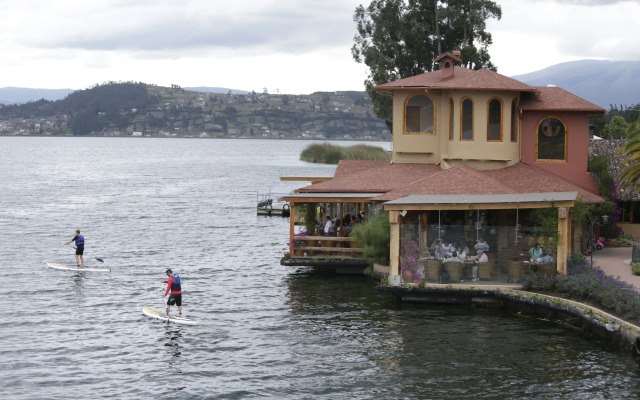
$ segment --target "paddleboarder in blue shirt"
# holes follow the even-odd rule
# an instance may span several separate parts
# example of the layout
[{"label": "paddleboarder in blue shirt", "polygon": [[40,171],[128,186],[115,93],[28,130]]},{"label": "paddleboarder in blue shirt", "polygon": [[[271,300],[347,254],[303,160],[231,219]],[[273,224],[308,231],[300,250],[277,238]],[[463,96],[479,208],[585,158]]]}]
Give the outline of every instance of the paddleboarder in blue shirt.
[{"label": "paddleboarder in blue shirt", "polygon": [[68,242],[64,244],[67,245],[75,240],[76,250],[75,256],[77,267],[81,267],[84,268],[84,261],[83,257],[84,247],[84,237],[80,234],[80,230],[78,229],[75,236]]}]

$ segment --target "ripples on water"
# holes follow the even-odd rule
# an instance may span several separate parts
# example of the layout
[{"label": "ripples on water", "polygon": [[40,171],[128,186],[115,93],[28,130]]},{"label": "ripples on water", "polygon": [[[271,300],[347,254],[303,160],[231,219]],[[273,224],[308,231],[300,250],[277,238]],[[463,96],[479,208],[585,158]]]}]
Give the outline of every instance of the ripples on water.
[{"label": "ripples on water", "polygon": [[[73,138],[0,138],[0,258],[6,274],[1,286],[6,294],[0,381],[4,399],[58,398],[326,398],[421,398],[444,399],[481,398],[636,399],[640,393],[638,367],[628,354],[580,332],[552,323],[490,310],[392,303],[390,296],[377,293],[371,278],[314,273],[306,268],[293,269],[278,265],[287,242],[289,220],[255,216],[256,191],[288,192],[302,183],[278,181],[280,176],[329,176],[336,167],[303,163],[296,158],[308,142],[283,141]],[[170,266],[183,277],[185,312],[202,323],[197,327],[182,327],[145,319],[140,310],[147,305],[162,306],[163,271]],[[69,273],[45,268],[44,261],[73,262],[73,249],[63,246],[79,227],[87,239],[86,263],[97,265],[96,256],[104,259],[112,274]]]}]

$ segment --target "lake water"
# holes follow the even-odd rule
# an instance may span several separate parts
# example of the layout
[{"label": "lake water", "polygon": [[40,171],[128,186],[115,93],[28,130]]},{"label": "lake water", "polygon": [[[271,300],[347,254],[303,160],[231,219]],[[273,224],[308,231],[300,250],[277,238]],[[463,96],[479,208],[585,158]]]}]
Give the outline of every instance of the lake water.
[{"label": "lake water", "polygon": [[[396,305],[389,296],[375,291],[376,283],[369,277],[319,274],[305,268],[282,267],[278,262],[287,248],[289,219],[256,216],[256,191],[289,192],[303,183],[279,181],[280,176],[330,176],[336,167],[299,162],[299,154],[310,142],[300,141],[98,138],[40,138],[0,137],[0,263],[3,267],[4,321],[1,325],[0,394],[7,399],[163,398],[392,399],[541,399],[637,399],[640,395],[640,370],[629,354],[582,332],[552,322],[507,314],[501,311],[452,306]],[[185,314],[200,321],[197,327],[169,325],[146,318],[141,311],[144,306],[163,307],[163,280],[167,266],[182,276]],[[72,238],[77,227],[86,237],[86,266],[108,266],[112,273],[77,273],[46,268],[45,261],[74,264],[74,250],[63,244]]]}]

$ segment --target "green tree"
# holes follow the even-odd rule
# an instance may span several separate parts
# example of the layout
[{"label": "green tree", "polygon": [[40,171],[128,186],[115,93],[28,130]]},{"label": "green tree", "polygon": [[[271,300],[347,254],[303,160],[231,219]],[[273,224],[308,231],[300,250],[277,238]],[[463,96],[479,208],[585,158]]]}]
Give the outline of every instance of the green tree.
[{"label": "green tree", "polygon": [[383,265],[389,265],[390,253],[390,225],[388,212],[382,212],[370,216],[368,222],[364,223],[359,223],[354,226],[352,231],[351,236],[363,250],[363,257]]},{"label": "green tree", "polygon": [[373,90],[374,86],[431,71],[435,68],[433,60],[444,51],[461,49],[461,58],[465,66],[476,69],[485,68],[496,69],[491,63],[487,48],[493,42],[490,33],[486,32],[486,19],[491,18],[501,19],[501,9],[494,1],[486,0],[373,0],[366,9],[362,4],[355,9],[354,20],[357,25],[357,31],[352,48],[352,56],[357,62],[366,64],[369,68],[369,74],[364,84],[377,116],[384,119],[388,127],[391,128],[392,110],[392,101],[388,96],[380,95]]},{"label": "green tree", "polygon": [[633,190],[640,190],[640,116],[638,119],[629,126],[626,133],[627,140],[624,146],[620,150],[624,158],[626,165],[621,172],[619,186]]},{"label": "green tree", "polygon": [[606,125],[602,132],[604,137],[612,139],[619,139],[624,138],[627,131],[629,125],[622,116],[614,116],[609,124]]},{"label": "green tree", "polygon": [[601,136],[606,124],[605,115],[603,114],[590,114],[589,117],[589,124],[593,126],[594,130],[594,134],[598,136]]}]

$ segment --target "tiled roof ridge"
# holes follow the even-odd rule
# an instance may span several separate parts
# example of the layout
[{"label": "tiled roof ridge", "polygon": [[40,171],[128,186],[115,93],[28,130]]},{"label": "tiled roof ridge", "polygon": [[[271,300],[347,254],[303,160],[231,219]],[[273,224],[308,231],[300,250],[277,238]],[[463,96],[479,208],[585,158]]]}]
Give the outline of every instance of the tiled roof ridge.
[{"label": "tiled roof ridge", "polygon": [[492,187],[500,188],[500,190],[506,193],[512,193],[516,189],[492,177],[485,174],[484,171],[474,169],[465,165],[463,165],[457,168],[463,169],[467,169],[472,174],[476,176],[484,181],[494,186]]}]

